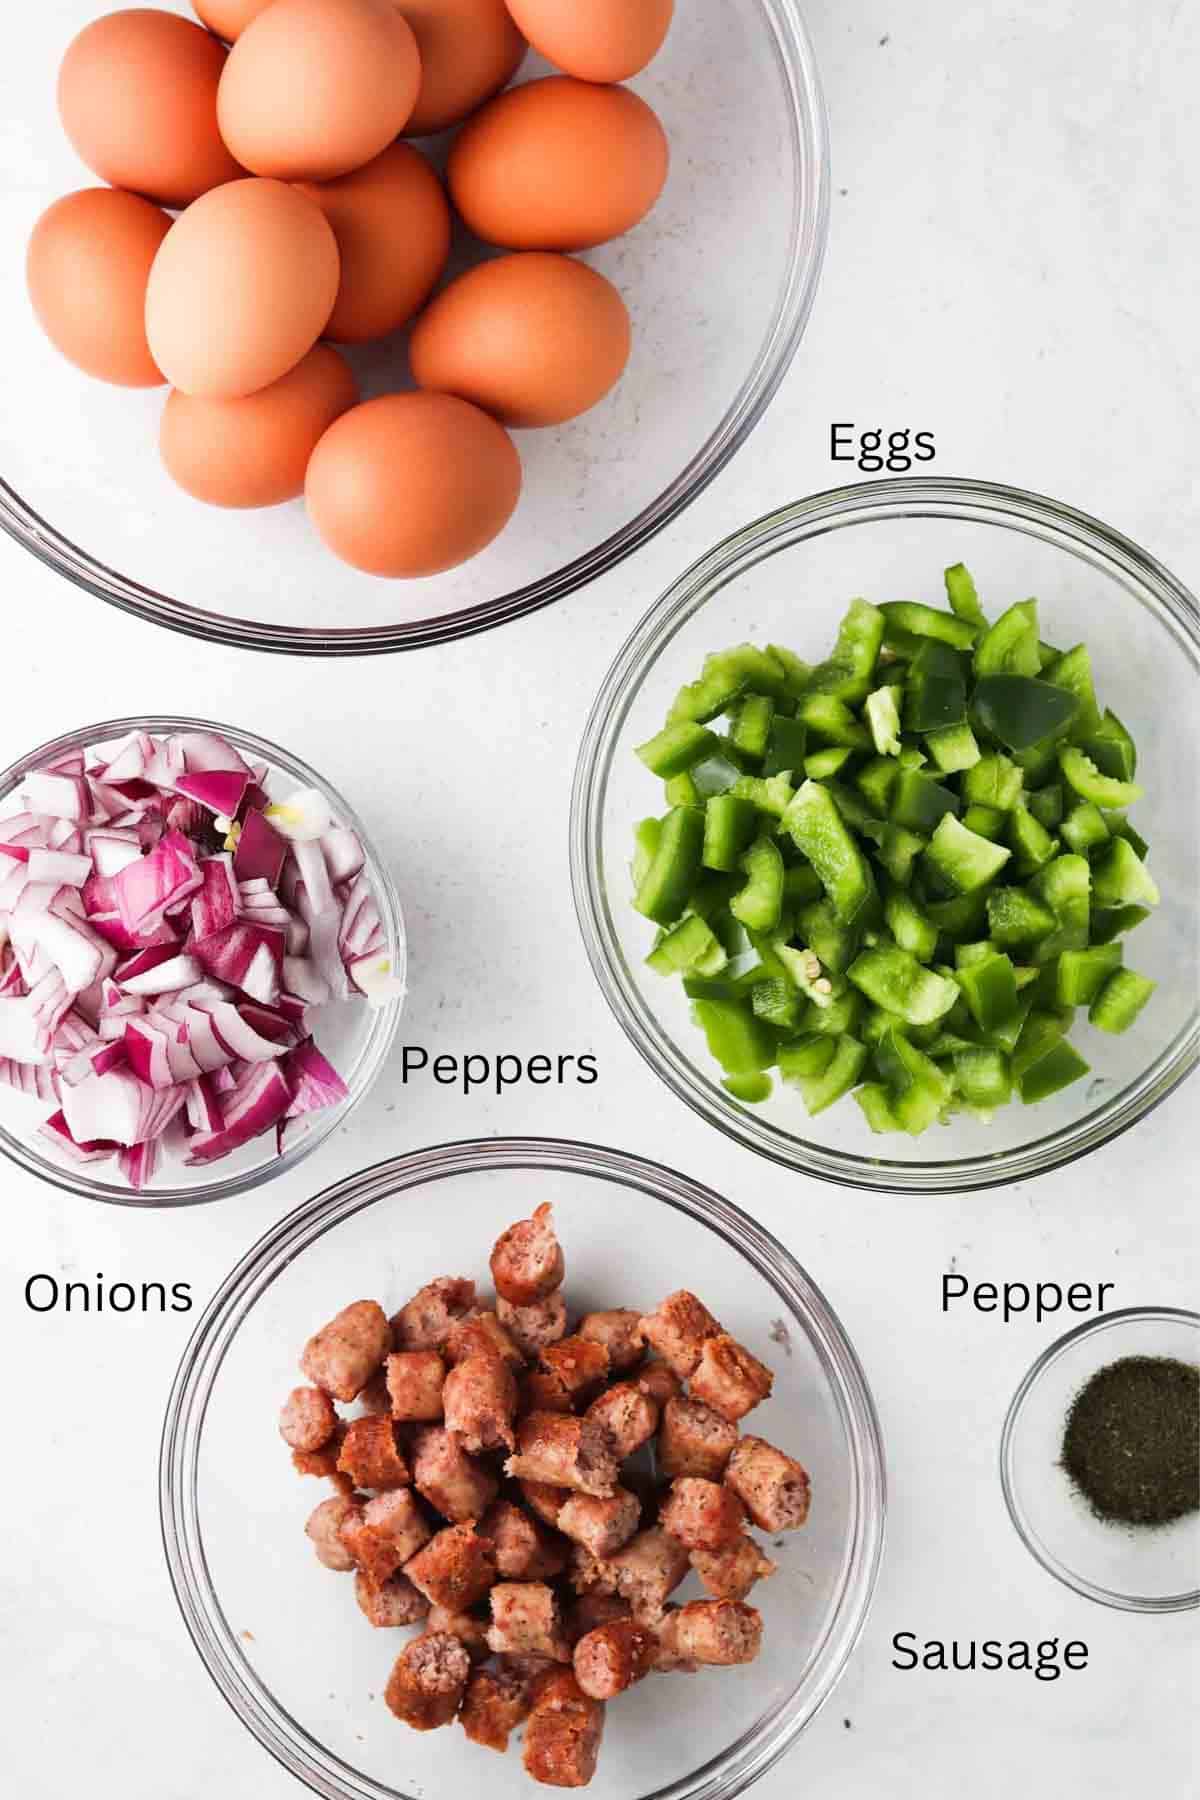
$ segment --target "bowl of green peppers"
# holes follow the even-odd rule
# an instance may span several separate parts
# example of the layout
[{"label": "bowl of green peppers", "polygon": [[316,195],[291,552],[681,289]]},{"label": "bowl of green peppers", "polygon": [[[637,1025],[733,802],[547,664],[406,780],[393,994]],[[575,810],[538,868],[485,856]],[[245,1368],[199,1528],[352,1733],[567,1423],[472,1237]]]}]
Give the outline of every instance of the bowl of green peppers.
[{"label": "bowl of green peppers", "polygon": [[1110,528],[1055,501],[987,483],[916,478],[843,488],[784,509],[737,533],[688,570],[643,618],[607,674],[581,742],[572,807],[572,881],[586,948],[608,1002],[637,1048],[677,1095],[730,1135],[778,1161],[838,1183],[897,1191],[959,1191],[1027,1178],[1087,1153],[1138,1121],[1195,1068],[1200,1052],[1200,721],[1200,608],[1178,579]]}]

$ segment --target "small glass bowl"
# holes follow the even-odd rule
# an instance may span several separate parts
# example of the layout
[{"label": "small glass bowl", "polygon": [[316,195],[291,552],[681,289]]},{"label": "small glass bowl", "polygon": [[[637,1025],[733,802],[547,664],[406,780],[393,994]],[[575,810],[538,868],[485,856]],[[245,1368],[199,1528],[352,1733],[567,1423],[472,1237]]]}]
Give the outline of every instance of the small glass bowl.
[{"label": "small glass bowl", "polygon": [[391,876],[356,813],[329,783],[293,754],[249,732],[225,724],[191,718],[150,716],[107,721],[78,728],[32,751],[0,773],[0,810],[29,773],[72,751],[96,751],[136,730],[159,735],[193,729],[219,732],[249,761],[268,764],[266,789],[280,798],[302,787],[315,787],[327,800],[336,819],[358,834],[384,927],[393,970],[401,986],[397,996],[374,1008],[364,998],[327,1005],[317,1014],[316,1039],[351,1091],[341,1105],[312,1112],[307,1132],[295,1136],[280,1155],[272,1131],[209,1167],[188,1168],[175,1158],[164,1156],[160,1173],[140,1192],[99,1172],[114,1165],[97,1164],[82,1168],[61,1160],[47,1140],[37,1135],[37,1127],[54,1109],[0,1085],[0,1151],[24,1169],[58,1187],[93,1200],[151,1209],[205,1203],[248,1191],[297,1166],[339,1128],[372,1085],[386,1059],[399,1026],[407,964],[406,933],[400,900]]},{"label": "small glass bowl", "polygon": [[304,1519],[330,1489],[295,1477],[275,1426],[281,1402],[297,1380],[296,1357],[310,1333],[351,1299],[375,1294],[390,1312],[434,1275],[484,1274],[492,1241],[514,1219],[551,1200],[567,1263],[566,1287],[573,1311],[620,1304],[651,1306],[682,1283],[693,1283],[728,1328],[774,1369],[775,1393],[753,1416],[753,1429],[799,1456],[813,1476],[812,1514],[804,1530],[764,1541],[780,1571],[755,1593],[765,1621],[762,1656],[752,1667],[646,1680],[612,1705],[592,1795],[598,1800],[731,1800],[786,1752],[834,1689],[867,1615],[882,1550],[885,1507],[884,1455],[876,1413],[858,1360],[831,1308],[800,1266],[759,1224],[717,1193],[657,1164],[599,1147],[554,1140],[518,1139],[454,1143],[387,1160],[330,1188],[281,1221],[237,1264],[203,1317],[183,1357],[167,1410],[160,1462],[160,1506],[167,1562],[184,1619],[210,1675],[244,1724],[285,1769],[329,1800],[455,1800],[483,1784],[494,1800],[529,1800],[519,1750],[503,1758],[476,1749],[458,1729],[419,1735],[400,1726],[383,1707],[383,1687],[407,1634],[372,1630],[356,1608],[351,1582],[319,1567],[304,1536]]},{"label": "small glass bowl", "polygon": [[1155,1613],[1180,1611],[1200,1605],[1200,1514],[1193,1513],[1157,1529],[1125,1527],[1096,1518],[1059,1463],[1064,1427],[1074,1397],[1094,1374],[1111,1363],[1129,1356],[1165,1357],[1193,1364],[1200,1362],[1200,1314],[1170,1308],[1131,1308],[1086,1322],[1047,1347],[1025,1377],[1010,1404],[1000,1446],[1001,1481],[1010,1517],[1024,1545],[1050,1574],[1082,1596],[1121,1610]]},{"label": "small glass bowl", "polygon": [[[785,1165],[841,1184],[887,1191],[962,1191],[1017,1181],[1061,1166],[1107,1142],[1159,1104],[1195,1066],[1200,1052],[1200,841],[1195,824],[1200,806],[1200,607],[1186,588],[1148,554],[1110,528],[1059,502],[988,482],[908,478],[871,482],[823,493],[760,519],[731,536],[684,573],[638,624],[607,673],[582,737],[572,795],[571,854],[575,904],[587,952],[607,1001],[634,1045],[671,1090],[726,1134]],[[1094,1073],[1041,1105],[1002,1107],[990,1125],[961,1115],[916,1139],[872,1135],[857,1105],[847,1099],[809,1120],[798,1095],[779,1083],[766,1105],[745,1106],[725,1093],[680,983],[645,968],[654,928],[633,910],[629,869],[634,823],[663,809],[662,789],[633,752],[659,729],[678,687],[695,678],[707,653],[741,641],[776,642],[813,661],[827,654],[850,598],[913,599],[944,606],[943,569],[961,559],[971,568],[990,616],[1021,597],[1039,596],[1044,632],[1056,644],[1089,643],[1099,697],[1126,722],[1138,743],[1145,794],[1132,817],[1147,839],[1163,903],[1129,939],[1128,961],[1160,984],[1134,1028],[1116,1038],[1079,1024],[1073,1034]]]},{"label": "small glass bowl", "polygon": [[[176,489],[161,467],[156,446],[163,390],[130,392],[89,380],[52,350],[27,307],[15,309],[6,338],[4,406],[0,411],[0,526],[50,568],[98,598],[143,619],[201,639],[266,651],[331,657],[408,649],[476,633],[564,598],[616,566],[681,514],[722,470],[759,421],[794,358],[813,304],[828,234],[829,142],[818,75],[799,0],[688,0],[655,61],[630,84],[658,112],[671,141],[672,171],[660,203],[641,227],[585,257],[620,288],[631,313],[634,349],[623,379],[598,407],[562,428],[517,433],[525,479],[521,503],[509,526],[483,554],[444,576],[409,582],[378,580],[335,560],[316,540],[300,502],[247,514],[208,508]],[[24,247],[36,218],[60,194],[94,183],[65,140],[55,109],[56,65],[72,36],[101,11],[96,0],[51,0],[33,29],[8,39],[0,66],[0,116],[6,121],[6,193],[0,196],[0,270],[9,288],[22,291]],[[405,336],[349,353],[366,396],[409,386]],[[450,272],[478,259],[480,247],[458,232]],[[549,66],[530,54],[517,80],[546,75]],[[193,17],[187,0],[164,0],[171,10]],[[441,164],[446,141],[422,145]]]}]

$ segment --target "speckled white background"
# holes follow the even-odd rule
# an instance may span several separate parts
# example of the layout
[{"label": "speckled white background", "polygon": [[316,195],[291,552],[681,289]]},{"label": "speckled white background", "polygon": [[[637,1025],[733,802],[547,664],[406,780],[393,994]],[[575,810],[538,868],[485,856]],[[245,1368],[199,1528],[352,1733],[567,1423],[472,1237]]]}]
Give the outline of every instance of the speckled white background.
[{"label": "speckled white background", "polygon": [[[129,1800],[281,1800],[300,1791],[247,1736],[208,1684],[176,1613],[159,1552],[155,1475],[161,1409],[191,1321],[30,1316],[21,1295],[30,1272],[189,1282],[200,1305],[239,1254],[284,1210],[352,1168],[419,1143],[486,1133],[541,1132],[594,1138],[674,1162],[756,1211],[805,1263],[836,1305],[872,1379],[889,1445],[892,1490],[889,1544],[874,1611],[843,1684],[793,1755],[758,1792],[846,1800],[912,1793],[1008,1800],[1014,1790],[1068,1800],[1196,1791],[1197,1618],[1133,1618],[1076,1600],[1033,1565],[1008,1527],[994,1467],[999,1425],[1012,1388],[1054,1328],[938,1311],[939,1275],[952,1258],[975,1279],[1113,1279],[1116,1304],[1196,1302],[1197,1272],[1195,1087],[1095,1159],[1028,1187],[961,1200],[901,1201],[830,1190],[764,1165],[715,1135],[654,1084],[597,996],[576,932],[565,865],[567,797],[578,729],[601,673],[637,615],[684,563],[748,517],[840,478],[826,458],[829,420],[935,429],[939,471],[1018,482],[1090,509],[1144,544],[1194,586],[1200,577],[1197,483],[1197,11],[1177,0],[812,1],[808,14],[826,84],[835,148],[833,226],[826,275],[809,333],[783,392],[750,444],[700,504],[635,562],[569,603],[493,635],[408,658],[351,665],[252,660],[151,632],[78,594],[0,541],[5,633],[0,762],[88,715],[199,709],[293,744],[359,803],[400,874],[412,933],[413,996],[401,1035],[435,1050],[595,1051],[602,1079],[589,1089],[511,1091],[501,1103],[389,1080],[298,1176],[217,1210],[143,1217],[83,1205],[4,1168],[0,1267],[0,1362],[6,1386],[0,1553],[0,1682],[5,1790],[31,1800],[86,1793]],[[903,1675],[890,1669],[890,1638],[901,1629],[924,1635],[1085,1637],[1092,1666],[1052,1685],[1011,1674]],[[36,8],[9,8],[8,29],[37,32]]]}]

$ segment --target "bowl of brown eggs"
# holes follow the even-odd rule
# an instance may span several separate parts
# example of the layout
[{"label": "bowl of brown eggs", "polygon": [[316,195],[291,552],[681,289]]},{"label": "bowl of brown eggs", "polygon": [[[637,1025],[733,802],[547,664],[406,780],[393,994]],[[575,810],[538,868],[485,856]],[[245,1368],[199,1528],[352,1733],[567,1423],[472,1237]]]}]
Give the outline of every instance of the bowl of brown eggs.
[{"label": "bowl of brown eggs", "polygon": [[810,49],[793,0],[605,0],[582,11],[572,0],[216,0],[98,14],[85,0],[49,0],[0,77],[7,116],[20,122],[5,238],[24,256],[28,305],[16,320],[16,376],[0,439],[0,522],[34,553],[104,600],[182,631],[243,646],[323,654],[388,650],[476,631],[564,596],[616,563],[686,506],[747,437],[786,370],[810,311],[825,240],[828,159],[823,111]]}]

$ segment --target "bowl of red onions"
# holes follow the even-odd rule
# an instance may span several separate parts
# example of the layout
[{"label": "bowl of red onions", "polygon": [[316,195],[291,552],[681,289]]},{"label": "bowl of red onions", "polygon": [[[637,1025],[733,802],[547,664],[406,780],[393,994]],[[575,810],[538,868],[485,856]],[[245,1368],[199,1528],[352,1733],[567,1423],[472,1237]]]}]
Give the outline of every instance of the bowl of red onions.
[{"label": "bowl of red onions", "polygon": [[293,755],[242,730],[189,719],[141,718],[90,725],[46,744],[0,774],[0,1148],[22,1167],[59,1186],[102,1201],[149,1206],[202,1203],[246,1190],[297,1164],[322,1142],[370,1087],[394,1040],[405,992],[405,933],[399,895],[357,817],[337,792]]}]

